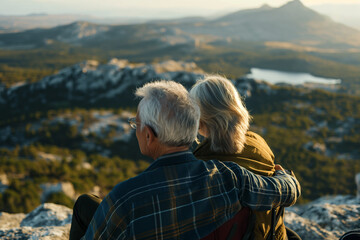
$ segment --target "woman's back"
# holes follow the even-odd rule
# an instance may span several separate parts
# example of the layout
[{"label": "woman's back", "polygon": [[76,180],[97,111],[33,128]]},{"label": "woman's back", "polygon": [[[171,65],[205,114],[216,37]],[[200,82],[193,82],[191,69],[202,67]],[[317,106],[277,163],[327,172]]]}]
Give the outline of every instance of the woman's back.
[{"label": "woman's back", "polygon": [[[195,84],[190,91],[190,95],[199,105],[201,114],[199,128],[199,134],[205,137],[205,139],[194,152],[195,156],[200,159],[205,160],[216,159],[222,161],[232,161],[257,174],[268,176],[272,176],[275,170],[274,155],[265,140],[257,134],[249,131],[249,124],[251,117],[235,87],[230,80],[220,76],[214,75],[212,76],[206,76]],[[254,231],[255,239],[265,239],[270,232],[272,219],[272,211],[266,212],[254,212],[256,217],[254,226]],[[279,220],[276,229],[276,239],[286,239],[285,227],[283,221],[283,211],[276,209],[279,213]]]},{"label": "woman's back", "polygon": [[[246,134],[246,140],[242,152],[231,154],[222,154],[216,153],[210,150],[210,142],[206,139],[198,146],[194,152],[194,155],[198,158],[206,161],[207,160],[216,159],[222,161],[232,161],[253,172],[260,175],[271,176],[275,172],[274,155],[265,140],[259,135],[253,132],[249,131]],[[253,233],[253,239],[266,239],[270,232],[271,228],[271,224],[272,212],[271,211],[253,211],[255,218]],[[284,215],[280,213],[279,219],[275,227],[275,239],[286,239],[286,232],[284,222]],[[276,213],[279,213],[279,208],[276,208]]]}]

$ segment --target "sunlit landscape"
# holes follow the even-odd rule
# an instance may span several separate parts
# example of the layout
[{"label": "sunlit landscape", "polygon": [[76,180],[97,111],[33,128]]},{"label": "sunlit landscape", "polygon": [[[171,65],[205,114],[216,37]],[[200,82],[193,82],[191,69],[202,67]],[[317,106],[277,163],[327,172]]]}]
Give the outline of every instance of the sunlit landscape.
[{"label": "sunlit landscape", "polygon": [[[205,74],[217,73],[231,79],[244,100],[252,117],[251,130],[263,136],[274,153],[276,163],[294,171],[302,187],[302,196],[296,204],[300,207],[317,199],[333,196],[356,196],[357,189],[354,179],[360,168],[360,21],[350,10],[347,19],[331,7],[338,2],[292,1],[256,2],[256,6],[238,5],[232,1],[225,1],[223,6],[208,4],[207,12],[199,10],[200,5],[171,7],[125,5],[123,9],[116,3],[113,10],[100,7],[98,16],[94,5],[89,4],[88,11],[75,11],[82,0],[74,4],[74,11],[68,12],[70,2],[44,1],[43,9],[29,14],[22,8],[12,12],[13,4],[8,0],[1,4],[9,9],[0,12],[0,212],[27,214],[46,201],[72,208],[75,198],[83,193],[90,192],[103,197],[119,182],[135,176],[148,167],[151,161],[140,153],[134,132],[128,124],[127,118],[135,116],[138,102],[134,96],[135,89],[150,81],[164,79],[179,82],[188,89]],[[328,233],[321,232],[330,239],[337,239],[342,232],[335,227]],[[356,11],[360,4],[349,2]],[[147,7],[155,12],[151,15]]]}]

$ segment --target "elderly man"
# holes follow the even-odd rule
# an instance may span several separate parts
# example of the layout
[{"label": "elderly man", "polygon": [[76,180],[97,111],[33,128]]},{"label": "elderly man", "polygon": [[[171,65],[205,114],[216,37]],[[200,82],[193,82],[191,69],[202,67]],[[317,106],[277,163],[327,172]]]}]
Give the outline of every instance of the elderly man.
[{"label": "elderly man", "polygon": [[282,171],[278,171],[277,176],[271,178],[258,176],[232,162],[204,161],[196,159],[189,149],[197,135],[200,113],[199,108],[191,99],[186,89],[180,84],[170,81],[161,81],[147,84],[137,90],[136,95],[142,99],[139,104],[136,118],[131,121],[132,128],[136,128],[136,135],[141,153],[155,160],[142,174],[120,183],[114,187],[97,208],[89,226],[84,215],[92,216],[91,207],[84,207],[81,196],[75,205],[70,240],[83,235],[83,239],[202,239],[233,217],[244,206],[259,210],[268,210],[277,205],[287,206],[294,204],[300,194],[300,186],[296,179]]}]

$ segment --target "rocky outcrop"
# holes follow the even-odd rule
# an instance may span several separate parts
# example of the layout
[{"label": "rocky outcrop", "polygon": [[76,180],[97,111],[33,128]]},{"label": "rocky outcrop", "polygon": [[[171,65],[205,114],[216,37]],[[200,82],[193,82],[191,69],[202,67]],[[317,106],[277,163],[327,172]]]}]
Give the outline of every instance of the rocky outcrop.
[{"label": "rocky outcrop", "polygon": [[[299,205],[292,207],[286,209],[285,218],[286,225],[297,232],[304,240],[310,239],[313,240],[333,240],[337,239],[346,232],[360,227],[360,201],[357,197],[351,196],[336,196],[334,197],[324,197],[305,205]],[[39,239],[43,240],[48,239],[68,239],[72,214],[72,210],[66,207],[49,203],[43,204],[27,215],[23,214],[16,214],[0,213],[0,239]]]},{"label": "rocky outcrop", "polygon": [[64,69],[60,70],[57,74],[46,77],[36,83],[19,85],[11,87],[7,89],[0,90],[0,109],[4,108],[13,112],[20,111],[26,112],[35,110],[44,105],[50,108],[56,106],[60,103],[75,106],[87,106],[98,107],[111,106],[115,107],[126,106],[136,106],[133,93],[137,87],[142,86],[144,83],[156,80],[174,80],[188,87],[192,86],[198,78],[202,76],[203,71],[193,62],[177,62],[171,60],[155,64],[131,64],[124,60],[112,59],[106,64],[99,64],[99,62],[92,60],[86,61]]},{"label": "rocky outcrop", "polygon": [[305,205],[288,208],[285,217],[286,225],[297,232],[303,239],[310,239],[314,240],[319,239],[325,239],[329,240],[334,239],[338,239],[346,232],[358,228],[360,225],[360,201],[357,197],[351,196],[337,196],[335,197],[324,197]]},{"label": "rocky outcrop", "polygon": [[234,84],[241,96],[245,98],[248,98],[252,96],[254,92],[261,93],[267,95],[272,95],[276,93],[276,90],[273,89],[270,84],[263,81],[245,77],[240,77],[234,81]]},{"label": "rocky outcrop", "polygon": [[68,239],[72,214],[72,210],[63,206],[50,203],[46,203],[41,205],[29,214],[14,214],[0,213],[0,239],[8,240],[13,239],[36,239],[43,240],[52,239],[57,240]]},{"label": "rocky outcrop", "polygon": [[[331,132],[328,137],[324,137],[323,142],[316,142],[310,141],[303,145],[304,149],[324,155],[328,157],[336,157],[337,159],[350,160],[355,160],[359,159],[359,151],[355,150],[345,151],[340,148],[331,148],[331,146],[343,144],[345,136],[351,136],[353,129],[360,124],[360,119],[352,117],[346,117],[341,121],[339,120],[332,124],[329,124],[328,121],[318,121],[310,117],[310,118],[314,125],[308,129],[305,133],[311,137],[315,137],[321,135],[321,132],[325,130],[326,131]],[[322,114],[322,112],[319,108],[315,110],[320,114]],[[310,107],[305,105],[305,106],[298,108]]]},{"label": "rocky outcrop", "polygon": [[[21,221],[26,217],[26,214],[21,213],[15,214],[10,214],[5,212],[1,212],[0,215],[0,231],[6,229],[8,229],[19,228],[20,226]],[[0,235],[1,237],[1,233]]]},{"label": "rocky outcrop", "polygon": [[[56,74],[46,77],[35,83],[18,85],[8,88],[0,88],[0,111],[8,118],[38,111],[62,108],[72,108],[76,107],[83,108],[136,108],[137,102],[133,94],[136,88],[152,81],[159,80],[173,80],[183,84],[189,88],[195,83],[197,79],[203,76],[203,71],[193,62],[175,61],[171,60],[152,64],[138,63],[131,63],[127,60],[113,58],[106,64],[101,64],[97,61],[91,60],[85,61],[63,69]],[[111,111],[92,111],[88,113],[65,113],[50,117],[43,117],[24,121],[24,124],[19,124],[13,127],[6,125],[0,128],[0,147],[10,148],[17,145],[21,146],[30,145],[38,141],[49,142],[43,138],[47,135],[43,130],[55,125],[63,130],[67,128],[71,132],[71,136],[77,136],[78,140],[71,146],[87,152],[97,152],[104,156],[110,156],[114,154],[102,145],[100,139],[110,139],[114,142],[122,142],[126,144],[136,138],[127,121],[134,114],[128,111],[117,112]],[[36,154],[32,159],[42,159],[49,161],[71,160],[71,156],[67,156],[60,154],[56,155],[45,151]],[[127,158],[129,156],[121,155],[121,157]],[[59,136],[64,134],[59,132]],[[56,139],[53,134],[52,139]]]},{"label": "rocky outcrop", "polygon": [[63,206],[50,203],[45,203],[40,206],[27,215],[21,222],[20,227],[30,227],[37,228],[35,227],[56,226],[62,226],[71,223],[72,214],[72,210],[68,208]]}]

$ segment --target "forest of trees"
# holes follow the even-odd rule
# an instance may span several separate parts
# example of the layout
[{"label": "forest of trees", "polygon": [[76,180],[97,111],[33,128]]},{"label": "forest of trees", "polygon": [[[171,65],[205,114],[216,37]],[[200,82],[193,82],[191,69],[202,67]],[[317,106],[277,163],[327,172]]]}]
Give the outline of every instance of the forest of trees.
[{"label": "forest of trees", "polygon": [[[10,179],[10,184],[4,193],[0,194],[0,211],[13,212],[28,212],[32,210],[40,204],[40,200],[41,190],[39,186],[42,183],[71,182],[77,193],[85,193],[91,190],[95,186],[99,186],[103,192],[103,198],[116,183],[123,181],[138,174],[148,166],[148,162],[141,160],[128,160],[117,157],[105,157],[98,154],[92,154],[88,155],[80,150],[71,150],[54,146],[45,146],[38,144],[20,148],[19,146],[13,150],[0,149],[0,159],[1,173],[5,173]],[[54,202],[72,207],[73,200],[62,194],[53,194],[48,197],[47,202]],[[50,161],[39,159],[37,152],[45,152],[55,154],[62,154],[64,158],[59,161]],[[81,166],[84,161],[90,163],[92,168],[88,169]],[[71,159],[65,157],[70,155]]]},{"label": "forest of trees", "polygon": [[[29,212],[40,203],[41,190],[38,185],[49,182],[72,182],[77,193],[86,193],[95,186],[100,186],[104,195],[117,183],[134,176],[145,169],[149,164],[149,160],[140,154],[134,133],[126,143],[120,140],[112,140],[117,133],[110,127],[99,135],[92,133],[86,136],[81,134],[81,129],[95,123],[94,113],[109,112],[115,115],[119,115],[130,110],[118,109],[85,109],[75,108],[51,110],[14,118],[12,123],[6,122],[1,122],[0,129],[10,126],[13,133],[23,134],[26,144],[15,143],[12,139],[3,140],[2,145],[13,146],[9,148],[0,147],[0,173],[6,173],[11,181],[8,189],[0,195],[0,211],[15,212]],[[295,173],[302,185],[302,196],[298,203],[304,203],[324,195],[343,194],[355,194],[356,187],[354,180],[354,175],[360,171],[359,150],[360,136],[360,97],[334,93],[318,90],[310,92],[300,89],[285,87],[272,87],[276,94],[267,95],[260,91],[254,93],[252,97],[246,99],[246,104],[253,117],[251,125],[252,130],[262,135],[271,147],[275,155],[275,161],[288,169],[292,169]],[[334,153],[331,157],[322,152],[318,152],[303,148],[310,141],[325,144],[328,150]],[[49,197],[47,201],[59,203],[69,206],[73,203],[66,195],[54,194]],[[328,143],[327,139],[334,137],[339,137],[336,130],[348,121],[352,123],[341,136],[342,141],[335,143]],[[111,155],[105,156],[96,150],[84,149],[82,143],[91,141]],[[78,124],[71,124],[67,122],[50,123],[52,119],[65,116],[72,117],[79,120]],[[53,154],[61,158],[56,161],[48,161],[39,157],[39,152]],[[342,159],[338,157],[343,153],[351,153],[356,158],[350,159]],[[325,127],[318,127],[319,121],[328,123]],[[81,167],[85,162],[91,165],[91,169]],[[318,129],[311,134],[307,131],[315,127]],[[130,114],[135,114],[134,109]]]},{"label": "forest of trees", "polygon": [[[318,90],[309,91],[300,88],[272,86],[276,94],[268,95],[260,91],[254,92],[252,96],[246,99],[246,105],[253,117],[251,129],[264,137],[274,152],[276,162],[294,171],[302,186],[302,196],[298,203],[304,203],[324,195],[339,194],[355,194],[354,175],[360,171],[360,53],[304,53],[281,50],[267,49],[263,44],[234,42],[231,46],[216,45],[195,49],[193,54],[183,54],[185,46],[173,46],[146,56],[138,49],[86,49],[81,47],[62,45],[54,45],[43,49],[21,50],[0,50],[0,94],[3,87],[9,87],[21,83],[35,82],[63,68],[87,59],[94,59],[104,63],[113,57],[126,58],[135,62],[157,62],[170,59],[190,61],[194,61],[208,73],[217,72],[235,79],[247,73],[251,67],[255,67],[298,72],[307,72],[315,75],[343,79],[339,94]],[[13,212],[28,212],[40,204],[41,183],[70,181],[78,194],[87,192],[95,186],[100,186],[103,196],[117,183],[136,175],[149,165],[149,160],[140,154],[134,134],[126,141],[119,140],[114,137],[117,133],[115,127],[99,135],[92,133],[86,136],[80,131],[97,121],[92,115],[94,111],[109,111],[116,115],[121,115],[125,110],[135,114],[134,106],[124,107],[108,105],[92,107],[85,103],[81,106],[70,106],[64,103],[58,103],[53,106],[42,105],[33,111],[24,112],[13,110],[3,111],[0,117],[0,131],[12,133],[6,139],[0,136],[0,174],[6,174],[10,182],[8,187],[0,196],[0,211]],[[48,197],[47,201],[64,204],[70,207],[74,201],[63,194],[53,194]],[[79,117],[77,124],[49,121],[57,117],[66,116]],[[303,147],[310,142],[318,143],[326,146],[326,152],[320,152]],[[50,161],[39,158],[39,152],[60,156],[60,160]],[[91,142],[101,150],[84,148],[84,143]],[[83,168],[85,163],[91,164],[92,168]],[[345,129],[340,136],[337,130],[341,128]],[[340,137],[340,141],[329,141]],[[109,154],[103,154],[105,149]],[[346,158],[340,156],[351,156]]]}]

